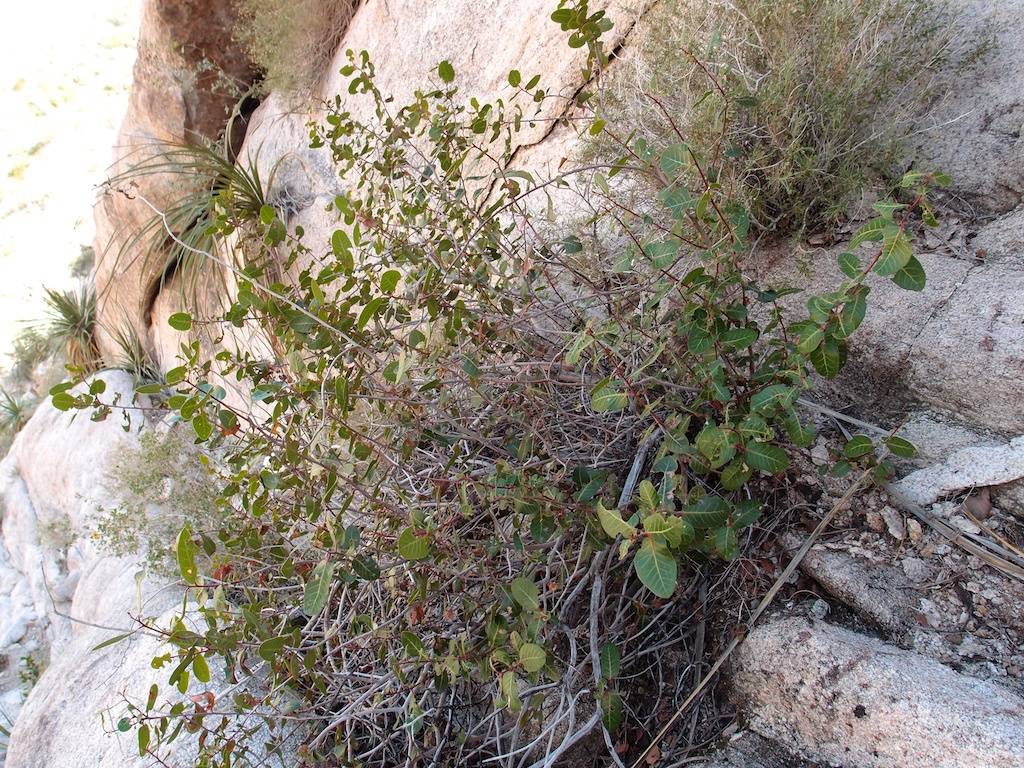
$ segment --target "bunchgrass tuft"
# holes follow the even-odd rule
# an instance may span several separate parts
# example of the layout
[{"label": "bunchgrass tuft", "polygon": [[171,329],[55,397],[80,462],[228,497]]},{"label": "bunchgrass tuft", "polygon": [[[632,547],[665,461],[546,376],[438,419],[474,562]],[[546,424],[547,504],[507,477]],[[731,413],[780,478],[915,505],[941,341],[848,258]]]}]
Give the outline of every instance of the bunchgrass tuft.
[{"label": "bunchgrass tuft", "polygon": [[358,4],[358,0],[236,0],[239,11],[239,25],[235,36],[246,49],[251,58],[264,73],[264,89],[307,95],[314,89],[338,47]]},{"label": "bunchgrass tuft", "polygon": [[711,0],[701,3],[667,0],[654,6],[635,34],[636,46],[614,69],[601,94],[601,114],[609,123],[634,127],[634,137],[653,145],[684,140],[722,185],[746,205],[753,220],[764,231],[805,231],[833,223],[867,182],[892,171],[900,159],[901,144],[935,97],[939,71],[950,66],[967,68],[985,52],[990,40],[966,34],[948,0]]}]

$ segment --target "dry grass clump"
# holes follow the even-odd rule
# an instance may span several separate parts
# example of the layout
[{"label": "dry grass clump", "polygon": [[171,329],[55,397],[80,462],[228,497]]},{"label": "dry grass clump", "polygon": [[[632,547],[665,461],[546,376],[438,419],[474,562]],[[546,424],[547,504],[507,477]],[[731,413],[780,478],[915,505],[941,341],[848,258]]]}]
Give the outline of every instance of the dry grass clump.
[{"label": "dry grass clump", "polygon": [[313,90],[336,50],[360,0],[235,0],[239,11],[239,25],[235,37],[246,47],[251,58],[264,72],[264,87],[266,91],[277,90],[305,95]]},{"label": "dry grass clump", "polygon": [[[711,0],[697,4],[688,0],[666,0],[653,8],[642,25],[635,55],[620,63],[604,94],[602,108],[609,122],[636,126],[636,135],[654,145],[679,138],[669,130],[670,121],[681,126],[684,138],[746,203],[755,222],[767,230],[801,230],[833,222],[874,173],[888,171],[900,157],[900,145],[936,95],[939,72],[951,66],[967,68],[988,49],[989,40],[966,34],[948,0]],[[738,109],[726,110],[718,90],[709,86],[709,77],[719,83]]]}]

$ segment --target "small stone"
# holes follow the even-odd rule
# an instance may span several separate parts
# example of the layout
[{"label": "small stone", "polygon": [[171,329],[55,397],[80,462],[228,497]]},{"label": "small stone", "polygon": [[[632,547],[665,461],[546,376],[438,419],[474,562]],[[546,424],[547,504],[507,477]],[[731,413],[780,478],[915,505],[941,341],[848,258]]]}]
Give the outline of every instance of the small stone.
[{"label": "small stone", "polygon": [[811,606],[810,611],[813,616],[818,619],[825,619],[830,612],[830,606],[828,602],[819,598],[814,601]]},{"label": "small stone", "polygon": [[907,520],[906,525],[907,532],[910,540],[916,544],[920,543],[923,537],[923,530],[921,524],[915,519],[912,518]]},{"label": "small stone", "polygon": [[985,487],[978,490],[967,497],[963,504],[973,517],[978,520],[985,520],[992,515],[993,507],[991,500],[989,488]]},{"label": "small stone", "polygon": [[960,516],[952,518],[951,523],[957,528],[965,533],[976,534],[980,533],[981,531],[980,527],[973,522],[964,517],[958,517]]},{"label": "small stone", "polygon": [[907,535],[905,524],[902,515],[890,506],[884,506],[880,513],[884,521],[889,534],[898,541],[902,541]]},{"label": "small stone", "polygon": [[904,572],[911,581],[918,582],[923,582],[927,580],[930,574],[928,566],[923,560],[913,557],[903,558],[902,565]]},{"label": "small stone", "polygon": [[869,528],[877,533],[882,533],[885,529],[885,523],[881,515],[875,511],[869,511],[866,516],[866,522]]},{"label": "small stone", "polygon": [[829,452],[827,447],[823,442],[819,442],[814,445],[810,452],[811,462],[818,466],[822,466],[828,464],[830,460]]}]

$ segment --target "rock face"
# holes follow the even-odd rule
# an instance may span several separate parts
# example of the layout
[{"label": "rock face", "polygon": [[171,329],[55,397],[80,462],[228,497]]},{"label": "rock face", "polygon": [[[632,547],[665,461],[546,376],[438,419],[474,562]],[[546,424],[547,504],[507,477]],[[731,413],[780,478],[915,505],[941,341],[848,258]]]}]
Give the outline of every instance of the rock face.
[{"label": "rock face", "polygon": [[[124,432],[115,419],[98,424],[85,417],[73,418],[44,403],[19,433],[8,456],[0,464],[0,495],[3,519],[0,540],[0,608],[0,655],[6,661],[2,697],[7,718],[15,718],[27,686],[19,683],[17,671],[25,669],[28,657],[40,668],[50,660],[72,656],[81,664],[82,656],[74,651],[79,637],[91,631],[87,623],[105,623],[115,619],[110,606],[120,607],[119,625],[124,626],[124,612],[134,603],[136,561],[101,556],[90,536],[91,521],[99,505],[109,501],[102,468],[135,440],[134,432]],[[110,395],[130,396],[134,384],[126,374],[113,372],[102,375]],[[33,690],[63,685],[62,676],[46,671]],[[129,416],[129,428],[139,428],[137,416]],[[12,744],[18,741],[16,728]]]},{"label": "rock face", "polygon": [[1024,191],[1024,138],[1021,133],[1024,122],[1024,53],[1019,36],[1024,4],[1018,0],[987,2],[983,0],[959,0],[954,6],[960,8],[975,25],[982,25],[993,38],[993,52],[983,59],[981,66],[961,77],[953,78],[926,126],[922,128],[918,156],[920,165],[944,170],[954,177],[953,193],[980,211],[992,213],[1005,213],[1020,205]]},{"label": "rock face", "polygon": [[[239,84],[242,90],[255,79],[255,71],[232,36],[236,6],[229,2],[210,3],[203,0],[144,0],[137,58],[129,106],[118,136],[111,176],[151,155],[155,143],[172,141],[214,139],[224,130],[230,111],[239,95],[223,85],[224,81]],[[158,247],[148,256],[149,240],[122,252],[125,243],[152,217],[152,211],[140,198],[109,189],[101,196],[95,208],[96,228],[95,252],[99,255],[96,274],[101,349],[106,353],[117,351],[109,336],[117,329],[132,328],[145,343],[147,339],[148,314],[166,267],[166,257]],[[159,208],[177,198],[181,179],[169,174],[154,174],[138,180],[130,194],[140,194]]]},{"label": "rock face", "polygon": [[969,766],[1008,768],[1024,764],[1024,700],[995,684],[963,676],[936,662],[888,644],[829,624],[796,617],[768,623],[754,630],[736,654],[732,682],[734,699],[742,704],[755,731],[827,764],[865,768],[965,768]]},{"label": "rock face", "polygon": [[[99,547],[93,536],[98,508],[117,506],[116,491],[108,487],[107,472],[116,459],[137,446],[139,430],[146,427],[138,411],[127,411],[123,422],[115,414],[103,423],[59,411],[45,401],[19,433],[8,456],[0,464],[0,495],[3,517],[0,538],[0,657],[6,661],[0,696],[6,716],[14,722],[6,759],[7,768],[60,768],[131,765],[137,750],[133,733],[117,733],[107,715],[103,729],[97,715],[112,710],[120,718],[121,694],[144,698],[151,682],[167,676],[149,667],[160,641],[143,635],[96,652],[91,649],[121,631],[134,629],[129,615],[161,616],[181,602],[180,590],[145,574],[141,551],[137,556],[116,556]],[[124,372],[105,372],[105,401],[129,402],[135,382]],[[44,671],[23,700],[29,684],[22,684],[17,675],[29,655]]]}]

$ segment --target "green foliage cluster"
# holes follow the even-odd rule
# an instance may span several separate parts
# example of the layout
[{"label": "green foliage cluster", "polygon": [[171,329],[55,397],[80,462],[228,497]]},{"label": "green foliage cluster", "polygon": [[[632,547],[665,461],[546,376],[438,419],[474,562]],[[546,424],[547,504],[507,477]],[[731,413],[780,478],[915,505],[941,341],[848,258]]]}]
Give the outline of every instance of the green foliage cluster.
[{"label": "green foliage cluster", "polygon": [[117,556],[133,556],[141,552],[150,571],[170,578],[178,572],[171,545],[185,523],[199,530],[215,527],[218,519],[217,488],[209,473],[197,459],[195,450],[177,429],[163,433],[152,430],[141,433],[137,447],[124,450],[107,473],[106,479],[119,503],[116,507],[101,507],[93,517],[96,541],[102,551]]},{"label": "green foliage cluster", "polygon": [[[811,229],[836,222],[863,189],[881,177],[898,177],[903,143],[938,95],[939,73],[950,68],[967,69],[986,53],[991,40],[983,33],[965,31],[955,7],[946,0],[712,0],[703,3],[669,0],[656,4],[640,24],[635,51],[617,66],[601,98],[604,117],[616,125],[635,127],[636,136],[658,144],[675,140],[676,130],[706,155],[713,146],[724,155],[722,183],[749,211],[752,221],[761,229],[780,232]],[[594,150],[600,155],[616,153],[615,145],[598,139]]]},{"label": "green foliage cluster", "polygon": [[[366,52],[349,56],[347,97],[371,103],[372,119],[356,119],[339,96],[310,132],[311,145],[329,152],[346,187],[330,206],[339,221],[328,242],[310,242],[302,230],[288,231],[281,210],[221,191],[207,232],[211,240],[247,233],[237,294],[221,318],[172,315],[171,327],[187,332],[197,321],[230,329],[257,323],[270,337],[274,358],[227,346],[210,358],[197,343],[183,345],[183,364],[139,391],[164,398],[167,407],[219,461],[221,516],[190,521],[176,536],[176,562],[190,599],[169,628],[143,616],[141,624],[170,643],[153,666],[169,669],[168,688],[154,685],[145,701],[128,700],[117,729],[137,731],[140,754],[159,757],[182,733],[199,733],[203,765],[230,766],[259,762],[258,750],[295,750],[299,764],[478,765],[489,761],[555,759],[600,731],[609,750],[623,725],[648,738],[660,725],[649,698],[664,678],[663,651],[681,638],[674,611],[694,596],[691,574],[703,564],[733,560],[764,510],[758,488],[785,478],[792,449],[814,439],[796,403],[814,375],[835,376],[868,309],[871,281],[885,279],[918,291],[926,279],[911,244],[919,225],[935,225],[927,193],[948,181],[940,174],[907,173],[839,258],[836,290],[808,297],[806,317],[793,321],[777,301],[795,289],[760,284],[741,269],[751,233],[751,214],[726,183],[728,129],[710,146],[692,145],[677,125],[669,142],[622,136],[583,93],[576,106],[590,115],[584,130],[618,146],[614,159],[541,177],[511,167],[519,130],[539,118],[548,96],[538,75],[509,72],[507,97],[487,103],[460,95],[453,65],[441,61],[432,82],[401,107],[379,90]],[[604,67],[606,17],[580,0],[561,3],[552,18],[588,56],[591,72]],[[885,478],[891,470],[872,441],[857,435],[846,448],[846,461]],[[111,412],[96,382],[84,395],[55,387],[55,407]],[[590,213],[567,225],[553,204],[569,196]],[[736,99],[708,72],[726,127]],[[228,384],[248,390],[251,407],[240,407],[227,393]],[[288,284],[267,267],[269,251],[283,258]],[[890,437],[887,450],[906,455],[913,447]]]},{"label": "green foliage cluster", "polygon": [[358,0],[233,0],[239,15],[235,37],[246,49],[251,59],[264,73],[263,89],[270,90],[305,94],[315,87],[316,81],[334,54],[358,4]]}]

